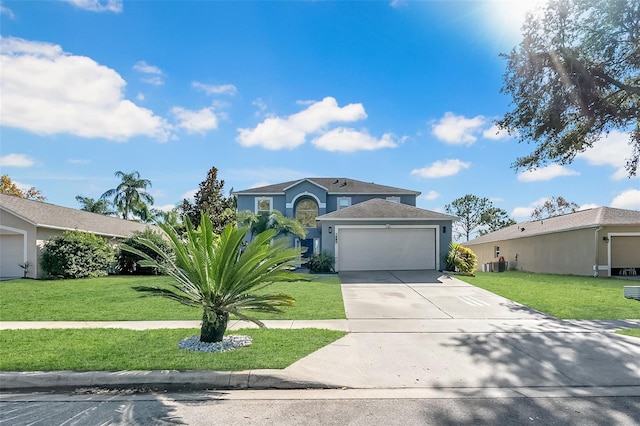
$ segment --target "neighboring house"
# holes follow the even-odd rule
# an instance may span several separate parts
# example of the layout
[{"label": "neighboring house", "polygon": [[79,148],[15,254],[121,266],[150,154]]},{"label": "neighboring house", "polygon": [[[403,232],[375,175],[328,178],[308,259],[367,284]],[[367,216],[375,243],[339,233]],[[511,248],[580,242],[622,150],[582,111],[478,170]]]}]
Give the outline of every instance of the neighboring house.
[{"label": "neighboring house", "polygon": [[304,241],[290,236],[292,246],[307,248],[306,256],[326,252],[336,257],[335,271],[358,270],[395,270],[444,269],[444,261],[450,244],[452,223],[456,217],[415,207],[419,192],[343,178],[307,178],[294,181],[233,192],[237,197],[238,211],[250,210],[256,213],[278,210],[286,216],[296,218],[305,226],[308,235]]},{"label": "neighboring house", "polygon": [[49,238],[59,236],[66,230],[75,230],[87,232],[108,238],[113,243],[130,236],[136,231],[144,231],[149,225],[74,209],[8,195],[0,194],[0,278],[22,277],[24,271],[19,265],[29,261],[29,269],[28,278],[38,278],[43,276],[40,266],[40,255],[44,242]]},{"label": "neighboring house", "polygon": [[595,208],[540,220],[519,223],[477,238],[464,244],[475,252],[478,258],[478,270],[484,264],[498,261],[502,257],[509,262],[508,269],[516,269],[530,272],[590,276],[640,275],[640,211],[628,210],[605,207]]}]

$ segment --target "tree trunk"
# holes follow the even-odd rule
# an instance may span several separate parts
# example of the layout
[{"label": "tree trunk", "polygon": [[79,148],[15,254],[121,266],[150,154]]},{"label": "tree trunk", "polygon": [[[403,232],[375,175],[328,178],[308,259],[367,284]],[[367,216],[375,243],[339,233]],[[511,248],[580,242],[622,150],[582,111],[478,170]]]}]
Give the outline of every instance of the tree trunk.
[{"label": "tree trunk", "polygon": [[206,309],[204,309],[201,328],[200,342],[218,342],[222,341],[224,334],[226,330],[229,316],[228,312],[218,312]]}]

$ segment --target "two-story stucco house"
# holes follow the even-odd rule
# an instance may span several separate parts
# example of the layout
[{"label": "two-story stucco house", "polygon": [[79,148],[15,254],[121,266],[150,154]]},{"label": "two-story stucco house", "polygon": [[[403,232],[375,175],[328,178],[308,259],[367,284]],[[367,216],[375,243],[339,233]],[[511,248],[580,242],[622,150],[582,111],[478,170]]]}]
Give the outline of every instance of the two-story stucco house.
[{"label": "two-story stucco house", "polygon": [[305,257],[325,251],[336,258],[335,271],[360,270],[395,270],[442,269],[446,266],[444,260],[450,244],[452,224],[456,217],[415,207],[420,192],[344,178],[306,178],[297,181],[293,181],[233,192],[237,197],[238,211],[250,210],[256,213],[278,210],[286,216],[298,219],[306,227],[307,235],[305,241],[291,236],[291,246],[308,248]]}]

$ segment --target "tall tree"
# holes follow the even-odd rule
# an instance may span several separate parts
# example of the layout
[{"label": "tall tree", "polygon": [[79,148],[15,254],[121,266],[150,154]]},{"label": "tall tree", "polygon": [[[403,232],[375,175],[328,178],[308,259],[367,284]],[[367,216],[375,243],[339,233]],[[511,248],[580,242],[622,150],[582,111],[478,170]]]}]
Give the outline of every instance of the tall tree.
[{"label": "tall tree", "polygon": [[486,225],[485,229],[479,229],[479,235],[484,235],[488,233],[493,232],[508,226],[516,224],[516,221],[508,215],[508,213],[504,209],[493,207],[483,213],[482,218],[482,222]]},{"label": "tall tree", "polygon": [[640,153],[640,2],[636,0],[550,0],[535,13],[529,14],[523,26],[523,40],[511,53],[502,55],[508,59],[502,92],[511,96],[513,109],[496,123],[502,128],[519,137],[520,141],[538,145],[532,153],[516,160],[514,168],[534,169],[550,162],[565,164],[571,163],[577,154],[583,152],[614,129],[629,133],[629,142],[632,147],[631,157],[627,159],[626,169],[630,177],[636,175]]},{"label": "tall tree", "polygon": [[471,235],[475,232],[482,234],[490,232],[515,223],[504,210],[494,207],[492,202],[487,198],[481,198],[471,194],[455,199],[452,203],[445,206],[445,211],[459,218],[454,224],[454,232],[458,239],[462,237],[469,241]]},{"label": "tall tree", "polygon": [[111,215],[115,213],[111,209],[108,200],[104,199],[100,199],[96,200],[90,197],[86,197],[79,195],[74,198],[81,204],[81,210],[104,215]]},{"label": "tall tree", "polygon": [[101,199],[107,199],[113,197],[112,203],[119,211],[122,215],[122,219],[129,219],[129,213],[134,211],[134,209],[140,209],[140,203],[144,203],[153,204],[154,200],[152,196],[145,190],[152,185],[150,181],[146,179],[142,179],[138,171],[127,173],[118,170],[114,175],[121,179],[121,183],[115,188],[109,190],[102,194]]},{"label": "tall tree", "polygon": [[576,203],[565,200],[561,195],[557,197],[552,197],[546,200],[542,205],[535,208],[531,216],[533,220],[539,220],[547,218],[575,212],[581,207]]},{"label": "tall tree", "polygon": [[218,180],[217,175],[218,171],[216,167],[212,167],[208,172],[206,179],[199,184],[199,189],[194,197],[194,204],[187,200],[183,200],[181,207],[183,214],[191,220],[192,224],[196,225],[200,223],[200,217],[202,213],[208,214],[213,224],[215,232],[220,233],[229,224],[235,224],[237,220],[236,209],[236,198],[232,195],[224,196],[223,189],[225,184],[224,180]]},{"label": "tall tree", "polygon": [[32,187],[25,191],[21,190],[11,179],[7,174],[0,176],[0,193],[38,201],[45,201],[46,197],[42,193],[42,192],[34,187]]}]

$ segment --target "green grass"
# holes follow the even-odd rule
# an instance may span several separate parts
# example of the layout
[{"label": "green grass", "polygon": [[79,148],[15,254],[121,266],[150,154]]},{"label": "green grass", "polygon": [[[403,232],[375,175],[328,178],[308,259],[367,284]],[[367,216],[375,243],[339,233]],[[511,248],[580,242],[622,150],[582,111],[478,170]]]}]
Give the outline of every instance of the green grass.
[{"label": "green grass", "polygon": [[[159,286],[171,284],[171,278],[163,277],[111,276],[107,277],[72,280],[16,280],[0,282],[0,321],[114,321],[137,320],[201,320],[202,310],[185,306],[171,300],[159,297],[144,297],[141,293],[134,290],[134,286]],[[274,283],[266,291],[281,291],[292,295],[296,300],[296,305],[285,309],[285,315],[254,314],[258,319],[343,319],[345,315],[339,279],[334,275],[315,276],[312,282]]]},{"label": "green grass", "polygon": [[42,329],[38,330],[0,330],[0,371],[102,370],[210,370],[231,371],[253,369],[281,369],[324,346],[344,336],[346,332],[315,329],[246,329],[233,331],[232,334],[250,335],[253,339],[252,345],[232,351],[220,353],[204,353],[178,349],[179,340],[199,334],[199,329],[173,329],[136,331],[119,329]]},{"label": "green grass", "polygon": [[615,332],[618,334],[625,335],[634,337],[639,338],[640,338],[640,328],[637,328],[633,329],[629,329],[619,330]]},{"label": "green grass", "polygon": [[461,280],[490,291],[552,316],[563,319],[583,319],[587,320],[606,319],[640,319],[640,301],[623,298],[623,287],[630,282],[611,278],[600,278],[526,273],[517,271],[508,271],[503,273],[477,273],[476,277],[456,276]]}]

